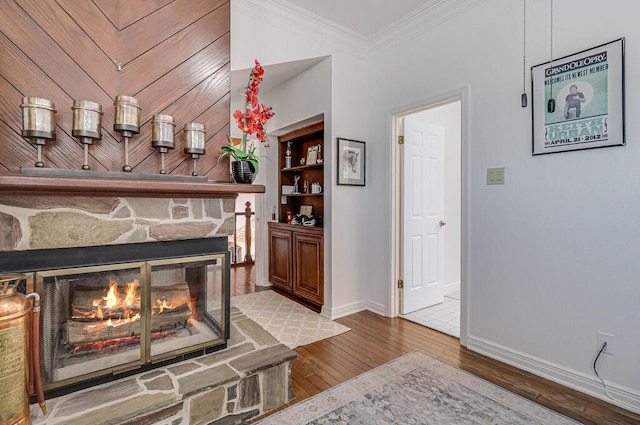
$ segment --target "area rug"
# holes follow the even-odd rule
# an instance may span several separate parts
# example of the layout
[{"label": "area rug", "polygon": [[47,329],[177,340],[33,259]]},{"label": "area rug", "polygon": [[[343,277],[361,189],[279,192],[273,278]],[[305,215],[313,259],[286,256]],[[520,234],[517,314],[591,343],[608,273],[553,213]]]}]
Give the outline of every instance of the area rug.
[{"label": "area rug", "polygon": [[244,314],[270,333],[279,341],[291,349],[346,332],[349,328],[339,324],[313,311],[270,290],[243,295],[231,298],[231,305],[237,307]]},{"label": "area rug", "polygon": [[448,365],[421,352],[415,351],[403,356],[257,422],[261,425],[306,424],[322,425],[331,424],[366,425],[389,424],[431,424],[446,425],[481,424],[522,425],[526,424],[555,425],[578,424],[574,421],[462,370]]}]

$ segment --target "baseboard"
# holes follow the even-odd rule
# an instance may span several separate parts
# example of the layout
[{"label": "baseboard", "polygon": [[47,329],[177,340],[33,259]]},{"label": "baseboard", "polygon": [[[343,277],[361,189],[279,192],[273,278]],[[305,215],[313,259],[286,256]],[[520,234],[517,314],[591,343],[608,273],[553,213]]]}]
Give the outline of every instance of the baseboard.
[{"label": "baseboard", "polygon": [[333,320],[363,311],[367,309],[367,302],[363,301],[360,301],[348,304],[339,307],[333,308],[328,308],[325,306],[322,307],[322,315],[329,318]]},{"label": "baseboard", "polygon": [[445,296],[450,293],[460,290],[461,285],[459,280],[456,282],[449,283],[443,285],[443,291],[445,295]]},{"label": "baseboard", "polygon": [[388,317],[389,317],[387,310],[385,305],[368,301],[367,303],[366,310],[368,310],[372,312],[381,316]]},{"label": "baseboard", "polygon": [[478,337],[467,336],[467,348],[476,352],[544,378],[592,396],[625,409],[640,413],[640,393],[633,390],[612,384],[606,381],[609,394],[618,400],[613,400],[606,395],[599,380],[595,377],[589,376],[581,372],[573,371],[560,366],[507,348]]}]

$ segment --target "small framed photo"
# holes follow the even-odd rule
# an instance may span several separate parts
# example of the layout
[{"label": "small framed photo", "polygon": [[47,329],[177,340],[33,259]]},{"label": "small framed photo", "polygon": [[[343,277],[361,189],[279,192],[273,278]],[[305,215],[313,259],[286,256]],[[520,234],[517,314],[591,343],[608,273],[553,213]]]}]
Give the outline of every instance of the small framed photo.
[{"label": "small framed photo", "polygon": [[624,38],[532,67],[533,147],[533,155],[537,155],[594,148],[625,145],[624,120]]},{"label": "small framed photo", "polygon": [[365,159],[366,151],[365,142],[341,138],[338,138],[337,161],[337,165],[338,175],[337,184],[342,185],[346,185],[365,186]]},{"label": "small framed photo", "polygon": [[312,215],[313,207],[312,205],[306,205],[302,204],[304,205],[300,205],[300,210],[299,214],[305,216],[310,216]]},{"label": "small framed photo", "polygon": [[319,146],[312,146],[308,148],[307,152],[306,161],[306,165],[314,165],[317,163],[318,147]]}]

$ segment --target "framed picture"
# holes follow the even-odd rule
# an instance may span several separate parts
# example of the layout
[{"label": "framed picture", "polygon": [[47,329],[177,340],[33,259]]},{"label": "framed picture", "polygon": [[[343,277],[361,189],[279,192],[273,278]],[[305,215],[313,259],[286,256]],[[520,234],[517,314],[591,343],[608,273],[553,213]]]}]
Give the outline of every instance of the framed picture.
[{"label": "framed picture", "polygon": [[304,205],[300,205],[300,210],[299,214],[302,215],[306,216],[310,216],[312,215],[313,207],[312,205],[306,205],[302,204]]},{"label": "framed picture", "polygon": [[319,146],[312,146],[307,149],[306,164],[307,165],[314,165],[317,163],[318,147]]},{"label": "framed picture", "polygon": [[342,138],[338,138],[337,159],[337,165],[338,175],[337,184],[342,185],[348,185],[365,186],[365,167],[366,151],[365,142],[358,141]]},{"label": "framed picture", "polygon": [[561,152],[594,148],[625,145],[624,122],[624,38],[574,54],[532,67],[533,151],[533,155]]}]

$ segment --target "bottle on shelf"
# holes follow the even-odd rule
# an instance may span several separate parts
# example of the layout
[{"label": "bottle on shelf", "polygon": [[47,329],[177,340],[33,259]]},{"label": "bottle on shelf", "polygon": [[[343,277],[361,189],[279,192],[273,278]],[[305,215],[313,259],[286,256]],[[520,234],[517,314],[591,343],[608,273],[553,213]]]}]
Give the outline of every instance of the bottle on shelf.
[{"label": "bottle on shelf", "polygon": [[291,145],[291,141],[287,142],[287,147],[285,153],[285,168],[291,168],[292,164],[292,156]]}]

